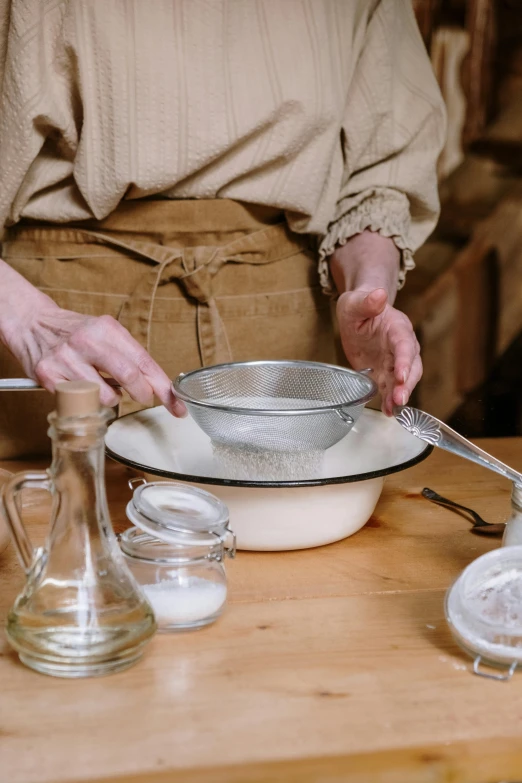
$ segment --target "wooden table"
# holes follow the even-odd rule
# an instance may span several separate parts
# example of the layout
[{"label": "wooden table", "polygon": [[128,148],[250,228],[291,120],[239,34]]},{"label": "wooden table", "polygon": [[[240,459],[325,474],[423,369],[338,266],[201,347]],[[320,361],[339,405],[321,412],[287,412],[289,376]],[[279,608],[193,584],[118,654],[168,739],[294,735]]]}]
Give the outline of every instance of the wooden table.
[{"label": "wooden table", "polygon": [[[126,672],[100,679],[69,681],[38,675],[20,665],[2,636],[0,643],[0,783],[94,781],[106,783],[210,783],[379,781],[387,783],[493,783],[522,780],[522,673],[508,683],[490,682],[470,674],[469,661],[454,645],[444,621],[443,600],[446,588],[470,561],[500,542],[470,534],[468,521],[419,497],[424,485],[472,507],[492,522],[505,519],[509,510],[509,482],[467,462],[436,451],[425,463],[389,479],[373,519],[360,533],[338,544],[307,551],[269,554],[241,553],[228,567],[230,590],[228,610],[216,625],[199,632],[155,637],[141,663]],[[11,547],[0,559],[0,622],[24,580]],[[125,469],[111,463],[108,470],[110,504],[116,529],[125,528],[124,505],[128,495]],[[522,470],[522,439],[487,441],[482,445],[515,467]],[[39,496],[28,511],[32,537],[42,540],[48,507],[45,496]]]}]

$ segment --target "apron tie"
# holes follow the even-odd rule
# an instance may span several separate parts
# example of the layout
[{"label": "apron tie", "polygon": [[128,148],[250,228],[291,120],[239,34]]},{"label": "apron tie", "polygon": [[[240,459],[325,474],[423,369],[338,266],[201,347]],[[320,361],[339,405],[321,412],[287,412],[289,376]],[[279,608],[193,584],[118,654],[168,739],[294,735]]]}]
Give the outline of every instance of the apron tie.
[{"label": "apron tie", "polygon": [[202,366],[227,362],[233,359],[227,334],[213,293],[213,278],[226,263],[267,264],[303,251],[304,237],[292,236],[287,227],[282,238],[280,225],[273,225],[239,237],[222,246],[201,246],[181,248],[170,248],[156,243],[127,239],[120,239],[111,234],[79,229],[79,232],[102,244],[120,248],[139,256],[156,267],[143,276],[123,306],[118,319],[141,345],[149,350],[150,330],[156,294],[160,284],[175,279],[181,284],[187,295],[197,302],[197,327],[200,358]]},{"label": "apron tie", "polygon": [[[206,366],[234,361],[225,325],[222,319],[213,291],[213,279],[226,263],[244,263],[254,265],[268,264],[302,252],[307,245],[306,238],[291,234],[287,227],[277,223],[241,236],[221,246],[192,246],[181,248],[173,248],[155,242],[120,238],[117,233],[97,231],[84,228],[73,228],[75,236],[85,241],[123,250],[148,264],[150,268],[142,275],[137,284],[122,306],[117,319],[150,354],[150,338],[155,299],[159,288],[162,284],[175,280],[180,284],[186,295],[195,301],[197,306],[196,321],[198,346],[201,365]],[[133,401],[124,393],[120,409],[120,415],[140,409],[141,405]]]},{"label": "apron tie", "polygon": [[179,279],[188,296],[196,300],[197,304],[197,330],[199,351],[202,366],[230,362],[233,358],[225,325],[221,317],[213,292],[213,279],[217,273],[227,261],[227,257],[222,253],[226,248],[204,247],[184,248],[182,260],[185,274]]},{"label": "apron tie", "polygon": [[143,347],[150,352],[150,329],[153,316],[155,296],[161,284],[175,279],[181,284],[187,295],[197,302],[197,327],[200,358],[202,366],[232,361],[232,356],[225,326],[221,318],[213,293],[213,279],[219,270],[227,261],[227,247],[236,245],[237,240],[221,247],[206,246],[182,248],[170,248],[155,243],[120,239],[108,234],[81,230],[98,242],[127,250],[154,265],[148,272],[144,274],[121,309],[118,320]]}]

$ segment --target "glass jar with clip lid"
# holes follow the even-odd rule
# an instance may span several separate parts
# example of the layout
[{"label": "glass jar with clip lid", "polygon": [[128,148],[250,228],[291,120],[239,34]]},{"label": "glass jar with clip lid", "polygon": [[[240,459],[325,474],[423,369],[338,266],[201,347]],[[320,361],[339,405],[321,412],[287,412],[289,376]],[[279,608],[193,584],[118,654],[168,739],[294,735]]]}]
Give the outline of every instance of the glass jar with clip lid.
[{"label": "glass jar with clip lid", "polygon": [[[446,596],[445,607],[446,619],[453,636],[461,648],[474,659],[473,670],[475,674],[495,680],[509,680],[517,668],[522,665],[522,548],[520,532],[522,501],[522,485],[514,483],[512,495],[512,515],[506,526],[506,533],[502,547],[486,553],[470,563],[449,589]],[[512,545],[505,544],[510,524]],[[498,671],[494,672],[483,669],[483,664]]]},{"label": "glass jar with clip lid", "polygon": [[128,519],[134,525],[119,536],[119,542],[127,564],[153,608],[159,631],[181,631],[201,628],[215,621],[223,611],[227,595],[227,580],[223,560],[227,557],[235,557],[235,536],[228,527],[229,519],[228,509],[222,501],[205,491],[192,486],[170,481],[147,482],[143,477],[129,480],[129,487],[134,490],[126,510]]}]

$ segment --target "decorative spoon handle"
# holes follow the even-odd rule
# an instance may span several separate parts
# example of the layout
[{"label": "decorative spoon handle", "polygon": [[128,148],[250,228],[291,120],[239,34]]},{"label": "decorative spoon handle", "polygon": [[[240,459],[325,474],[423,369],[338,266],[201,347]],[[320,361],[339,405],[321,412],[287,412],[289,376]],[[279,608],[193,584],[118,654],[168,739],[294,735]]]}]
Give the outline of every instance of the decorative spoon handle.
[{"label": "decorative spoon handle", "polygon": [[397,421],[409,432],[425,442],[474,462],[501,475],[515,483],[522,486],[522,475],[469,441],[435,417],[411,406],[395,406],[394,415]]}]

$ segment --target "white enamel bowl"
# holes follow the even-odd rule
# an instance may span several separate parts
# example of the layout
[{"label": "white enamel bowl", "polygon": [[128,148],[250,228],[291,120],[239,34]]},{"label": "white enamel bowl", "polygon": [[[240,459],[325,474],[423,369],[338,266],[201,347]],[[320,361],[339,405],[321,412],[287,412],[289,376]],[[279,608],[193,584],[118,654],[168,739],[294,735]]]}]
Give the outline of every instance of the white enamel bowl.
[{"label": "white enamel bowl", "polygon": [[209,439],[190,417],[181,420],[173,417],[161,406],[122,417],[111,424],[106,437],[107,454],[113,459],[143,472],[147,477],[186,481],[197,486],[203,486],[226,503],[230,512],[230,525],[236,534],[238,549],[268,551],[308,548],[327,544],[347,537],[359,530],[370,518],[380,497],[385,476],[405,469],[427,458],[432,448],[408,433],[395,421],[378,412],[366,409],[353,429],[343,440],[325,452],[322,463],[315,476],[302,475],[292,481],[234,480],[215,456]]}]

